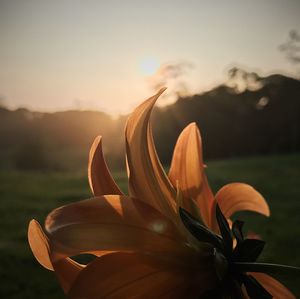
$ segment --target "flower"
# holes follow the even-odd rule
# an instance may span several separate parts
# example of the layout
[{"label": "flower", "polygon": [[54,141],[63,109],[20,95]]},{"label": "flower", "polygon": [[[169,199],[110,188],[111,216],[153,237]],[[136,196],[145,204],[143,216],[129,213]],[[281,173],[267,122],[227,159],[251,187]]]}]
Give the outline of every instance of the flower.
[{"label": "flower", "polygon": [[[249,298],[256,299],[254,298],[272,299],[273,295],[277,298],[295,298],[292,294],[277,281],[264,273],[282,272],[283,273],[299,274],[300,268],[275,264],[257,263],[256,261],[265,246],[265,242],[259,239],[244,238],[242,230],[244,222],[237,220],[234,222],[231,229],[227,220],[223,214],[218,204],[216,204],[216,217],[221,235],[216,234],[209,230],[184,209],[180,208],[180,216],[185,226],[191,233],[196,238],[201,242],[205,241],[213,245],[213,251],[214,265],[219,282],[218,286],[208,291],[204,294],[203,298],[229,298]],[[236,239],[237,243],[234,245],[233,235]]]},{"label": "flower", "polygon": [[[150,123],[151,110],[164,88],[155,95],[138,106],[130,116],[125,129],[126,157],[129,181],[129,196],[124,195],[111,176],[103,157],[101,136],[96,138],[90,150],[88,173],[89,181],[94,197],[55,209],[46,218],[44,231],[36,220],[31,220],[28,231],[29,244],[35,257],[41,265],[50,270],[54,270],[61,285],[68,298],[175,298],[198,298],[221,288],[223,273],[220,280],[220,269],[228,272],[222,261],[222,254],[231,263],[227,255],[222,251],[226,240],[219,217],[228,218],[235,212],[241,210],[250,210],[269,216],[269,208],[263,197],[249,185],[238,183],[225,185],[214,197],[208,183],[202,158],[201,140],[199,131],[194,123],[184,129],[178,140],[175,148],[169,175],[167,176],[157,156],[153,140]],[[261,286],[276,298],[295,298],[283,285],[267,274],[253,273],[252,275]],[[83,253],[93,254],[97,257],[86,265],[79,264],[72,257]],[[191,229],[191,222],[198,232],[203,230],[215,237],[208,239],[201,232],[201,238]],[[217,238],[222,246],[217,247],[212,238]],[[248,298],[244,290],[241,298]],[[231,229],[238,231],[235,223]]]}]

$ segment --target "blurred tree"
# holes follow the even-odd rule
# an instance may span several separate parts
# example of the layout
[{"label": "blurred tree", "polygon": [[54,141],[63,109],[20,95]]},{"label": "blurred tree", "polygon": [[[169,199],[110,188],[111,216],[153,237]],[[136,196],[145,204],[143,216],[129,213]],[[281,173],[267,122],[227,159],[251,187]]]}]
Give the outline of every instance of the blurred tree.
[{"label": "blurred tree", "polygon": [[168,97],[171,101],[171,102],[175,100],[180,97],[184,97],[190,95],[190,89],[186,81],[187,78],[190,72],[194,67],[192,63],[188,61],[176,61],[178,62],[173,62],[161,64],[157,71],[152,75],[147,77],[147,81],[151,89],[156,92],[159,89],[163,87],[168,86],[168,96],[163,95],[164,98]]},{"label": "blurred tree", "polygon": [[5,102],[5,100],[4,96],[0,95],[0,108],[5,108],[6,107]]},{"label": "blurred tree", "polygon": [[[194,121],[199,125],[202,133],[205,158],[221,158],[237,156],[290,152],[300,150],[300,81],[295,79],[280,75],[273,75],[266,77],[262,77],[252,72],[248,72],[239,68],[230,70],[229,76],[230,80],[243,82],[243,91],[236,92],[235,88],[224,84],[202,94],[179,98],[174,104],[155,109],[153,116],[153,129],[158,152],[164,164],[169,164],[176,140],[184,126]],[[104,151],[110,165],[114,168],[125,167],[123,130],[128,116],[124,116],[114,119],[105,113],[93,111],[71,111],[52,113],[38,113],[23,109],[13,111],[3,108],[0,111],[0,169],[13,164],[20,169],[61,169],[72,170],[85,169],[88,157],[88,150],[94,138],[101,133],[103,137]]]},{"label": "blurred tree", "polygon": [[228,74],[227,72],[228,79],[226,83],[229,87],[233,88],[236,92],[242,92],[248,89],[249,90],[256,90],[262,87],[261,83],[261,79],[257,73],[255,72],[249,72],[237,67],[232,67],[234,68],[229,69]]},{"label": "blurred tree", "polygon": [[45,151],[41,143],[36,141],[34,142],[29,142],[20,147],[16,153],[15,159],[16,169],[21,170],[45,170],[50,169],[50,165],[47,158]]},{"label": "blurred tree", "polygon": [[299,65],[300,63],[300,34],[295,30],[291,30],[289,33],[289,35],[287,41],[279,46],[279,50],[285,53],[287,59],[292,63],[296,65]]}]

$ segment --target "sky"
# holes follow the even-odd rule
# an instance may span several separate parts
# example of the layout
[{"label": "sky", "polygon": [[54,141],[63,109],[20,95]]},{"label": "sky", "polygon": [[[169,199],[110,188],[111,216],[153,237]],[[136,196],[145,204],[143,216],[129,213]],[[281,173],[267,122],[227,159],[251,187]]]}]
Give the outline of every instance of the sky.
[{"label": "sky", "polygon": [[[0,98],[3,104],[11,108],[24,107],[38,111],[51,111],[71,109],[89,109],[102,110],[112,114],[126,113],[144,99],[153,94],[153,88],[149,81],[149,77],[161,65],[189,65],[178,81],[166,83],[172,87],[166,92],[172,93],[172,88],[183,80],[190,92],[203,92],[226,79],[226,71],[231,67],[237,65],[264,75],[279,72],[293,76],[297,75],[295,66],[290,63],[278,49],[279,45],[285,42],[291,29],[300,30],[300,0],[254,0],[250,1],[236,0],[219,1],[181,0],[148,1],[140,0],[103,0],[0,0]],[[161,104],[167,103],[167,99],[162,99]]]}]

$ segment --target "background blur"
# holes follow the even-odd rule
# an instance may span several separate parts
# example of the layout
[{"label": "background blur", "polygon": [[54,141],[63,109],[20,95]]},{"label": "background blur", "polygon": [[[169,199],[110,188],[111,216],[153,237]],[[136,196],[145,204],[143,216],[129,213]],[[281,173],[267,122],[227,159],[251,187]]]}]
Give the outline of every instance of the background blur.
[{"label": "background blur", "polygon": [[[92,196],[88,186],[86,172],[89,147],[97,135],[103,136],[105,154],[116,179],[124,191],[127,192],[125,168],[123,132],[128,113],[143,100],[150,96],[161,86],[169,86],[166,94],[161,98],[153,115],[153,129],[158,152],[163,164],[168,168],[176,139],[183,128],[194,120],[201,129],[209,179],[214,191],[230,181],[241,181],[251,184],[265,196],[271,208],[272,215],[269,219],[248,213],[242,213],[248,224],[247,229],[261,235],[268,242],[261,260],[300,266],[300,183],[300,2],[296,0],[210,1],[162,1],[24,0],[0,0],[0,210],[0,298],[64,298],[53,273],[43,270],[32,256],[27,241],[27,228],[29,220],[34,218],[43,223],[45,217],[53,208]],[[299,277],[279,277],[299,297]]]}]

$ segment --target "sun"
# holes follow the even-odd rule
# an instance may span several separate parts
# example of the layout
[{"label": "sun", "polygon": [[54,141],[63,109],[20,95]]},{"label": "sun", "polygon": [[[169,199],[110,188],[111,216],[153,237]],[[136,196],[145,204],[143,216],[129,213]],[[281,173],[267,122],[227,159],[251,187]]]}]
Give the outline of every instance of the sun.
[{"label": "sun", "polygon": [[152,57],[148,57],[144,59],[140,62],[139,68],[143,75],[149,76],[154,75],[154,74],[158,69],[160,65],[160,63],[157,58]]}]

